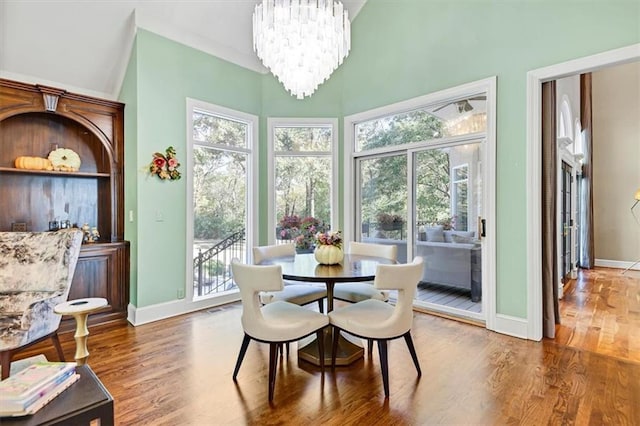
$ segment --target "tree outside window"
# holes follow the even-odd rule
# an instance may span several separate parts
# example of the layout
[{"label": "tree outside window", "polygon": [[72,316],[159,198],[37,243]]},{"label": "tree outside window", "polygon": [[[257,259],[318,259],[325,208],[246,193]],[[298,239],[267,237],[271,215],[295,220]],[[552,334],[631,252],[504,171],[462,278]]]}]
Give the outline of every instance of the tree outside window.
[{"label": "tree outside window", "polygon": [[203,112],[195,111],[193,115],[193,136],[195,143],[193,149],[193,188],[194,240],[217,241],[245,227],[246,207],[246,190],[247,156],[246,152],[248,124]]}]

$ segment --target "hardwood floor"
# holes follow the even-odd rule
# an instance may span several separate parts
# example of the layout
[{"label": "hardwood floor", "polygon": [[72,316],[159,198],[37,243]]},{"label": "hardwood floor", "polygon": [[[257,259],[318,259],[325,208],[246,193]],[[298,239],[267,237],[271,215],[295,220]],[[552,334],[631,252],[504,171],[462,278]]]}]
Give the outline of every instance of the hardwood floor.
[{"label": "hardwood floor", "polygon": [[622,275],[620,269],[596,268],[591,270],[581,270],[576,280],[572,280],[565,286],[563,298],[560,303],[562,324],[557,327],[556,342],[571,347],[579,348],[623,360],[629,360],[640,364],[640,271],[629,270]]},{"label": "hardwood floor", "polygon": [[[528,341],[499,334],[474,326],[416,312],[412,334],[424,375],[418,379],[403,338],[389,343],[390,398],[385,401],[377,352],[347,367],[328,369],[323,378],[318,368],[297,359],[294,344],[290,355],[279,359],[274,402],[270,405],[267,400],[268,346],[251,342],[236,383],[231,378],[242,337],[240,304],[233,304],[136,327],[119,325],[91,327],[89,363],[115,399],[115,416],[118,425],[232,425],[255,424],[410,425],[440,424],[525,425],[569,424],[582,425],[640,425],[640,362],[637,357],[640,277],[620,276],[618,270],[597,269],[585,275],[565,297],[562,309],[567,317],[555,340]],[[61,337],[65,354],[72,360],[75,348],[71,333]],[[44,352],[49,359],[55,359],[55,350],[42,344],[36,353]]]}]

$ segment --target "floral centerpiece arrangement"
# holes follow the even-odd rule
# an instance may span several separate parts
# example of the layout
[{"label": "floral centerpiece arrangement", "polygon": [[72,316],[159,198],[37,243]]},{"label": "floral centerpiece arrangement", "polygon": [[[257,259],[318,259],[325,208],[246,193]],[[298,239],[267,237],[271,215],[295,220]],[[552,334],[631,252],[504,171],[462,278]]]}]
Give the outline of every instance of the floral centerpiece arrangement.
[{"label": "floral centerpiece arrangement", "polygon": [[342,261],[344,254],[342,248],[343,239],[340,231],[327,231],[323,232],[319,232],[315,235],[316,247],[314,253],[316,259],[320,264],[329,265],[340,263]]},{"label": "floral centerpiece arrangement", "polygon": [[342,248],[343,239],[340,231],[327,231],[323,232],[318,232],[315,236],[315,240],[317,243],[317,245],[324,245],[335,246],[339,248]]},{"label": "floral centerpiece arrangement", "polygon": [[171,146],[166,149],[165,154],[158,152],[154,153],[152,161],[148,166],[148,170],[151,175],[156,175],[163,180],[178,180],[181,176],[180,172],[177,170],[180,165],[176,157],[176,150]]}]

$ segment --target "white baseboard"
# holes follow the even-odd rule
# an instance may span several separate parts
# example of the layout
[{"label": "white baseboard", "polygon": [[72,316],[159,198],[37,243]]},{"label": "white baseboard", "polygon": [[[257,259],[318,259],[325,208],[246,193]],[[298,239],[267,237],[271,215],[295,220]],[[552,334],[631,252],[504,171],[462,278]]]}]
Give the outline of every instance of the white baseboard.
[{"label": "white baseboard", "polygon": [[132,325],[136,326],[192,312],[213,307],[240,300],[240,293],[233,293],[214,298],[194,301],[190,301],[182,299],[138,308],[130,303],[128,306],[128,320]]},{"label": "white baseboard", "polygon": [[[640,262],[636,262],[634,266],[633,264],[635,262],[601,259],[595,259],[595,266],[598,267],[616,268],[621,269],[625,269],[629,268],[633,270],[640,270]],[[631,268],[632,264],[634,267]]]},{"label": "white baseboard", "polygon": [[[496,314],[494,326],[495,326],[494,331],[504,334],[523,339],[532,339],[528,335],[528,322],[526,319],[500,314]],[[539,340],[538,338],[533,340]]]}]

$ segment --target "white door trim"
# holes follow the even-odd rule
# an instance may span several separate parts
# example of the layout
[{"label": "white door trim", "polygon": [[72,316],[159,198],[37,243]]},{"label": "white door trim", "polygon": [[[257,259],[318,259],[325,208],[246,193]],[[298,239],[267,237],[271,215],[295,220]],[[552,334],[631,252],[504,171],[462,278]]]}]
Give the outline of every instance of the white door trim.
[{"label": "white door trim", "polygon": [[520,337],[525,336],[526,322],[522,319],[515,319],[505,316],[500,317],[496,312],[496,220],[496,158],[497,76],[480,80],[370,110],[350,115],[344,117],[343,169],[344,173],[343,208],[344,208],[343,233],[346,242],[354,240],[359,234],[354,225],[354,217],[360,215],[355,200],[355,185],[359,186],[353,165],[356,156],[354,152],[354,128],[356,123],[402,110],[407,111],[435,101],[468,94],[478,91],[487,93],[487,123],[485,149],[483,161],[485,188],[483,196],[483,211],[487,226],[483,245],[482,268],[482,306],[486,329]]},{"label": "white door trim", "polygon": [[541,341],[543,331],[542,322],[541,235],[541,121],[542,108],[541,101],[541,86],[543,82],[583,73],[595,71],[610,66],[618,65],[640,60],[640,43],[629,46],[530,71],[527,74],[527,144],[526,148],[527,160],[526,182],[527,192],[527,309],[527,339]]}]

